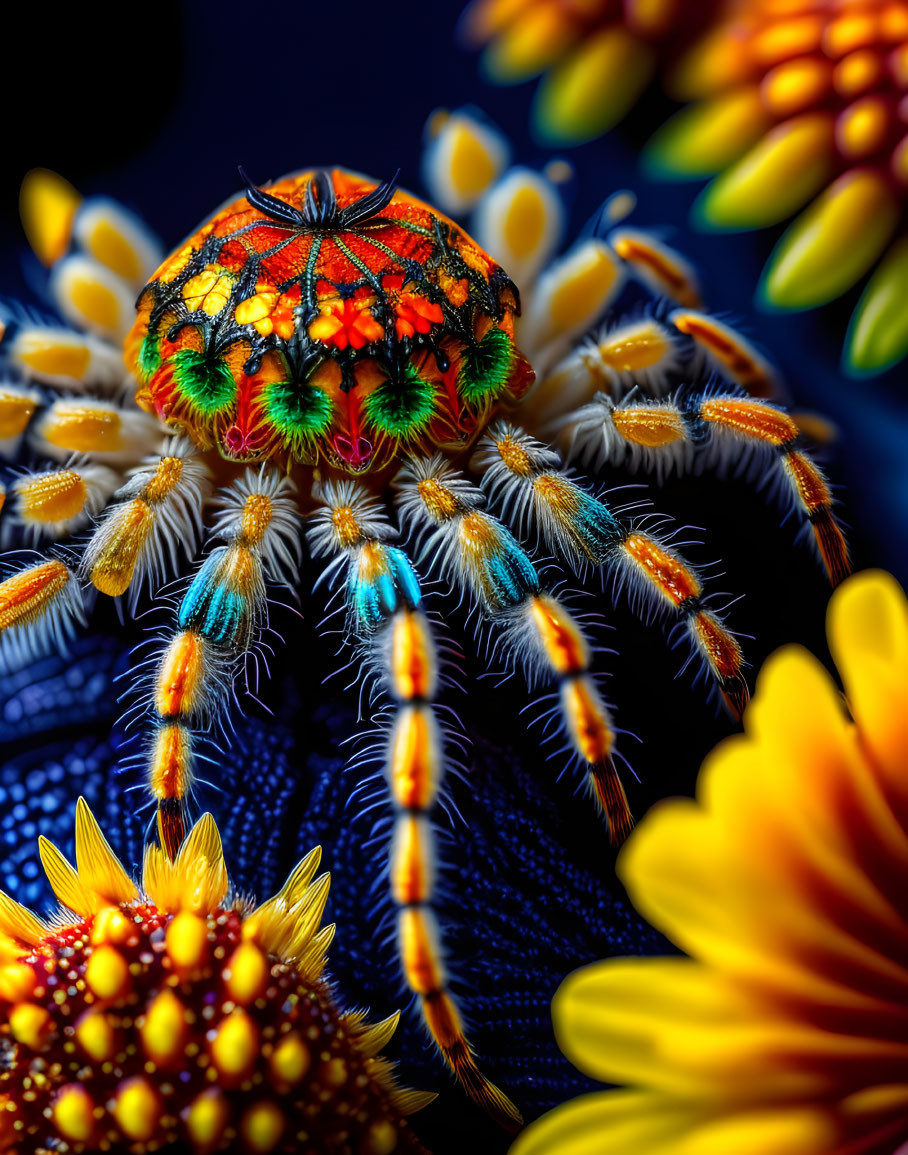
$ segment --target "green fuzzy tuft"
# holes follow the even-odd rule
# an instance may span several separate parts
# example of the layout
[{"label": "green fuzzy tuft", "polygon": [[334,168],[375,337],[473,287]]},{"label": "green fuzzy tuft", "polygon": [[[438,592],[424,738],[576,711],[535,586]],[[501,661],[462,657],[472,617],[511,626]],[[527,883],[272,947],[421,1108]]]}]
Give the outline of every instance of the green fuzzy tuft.
[{"label": "green fuzzy tuft", "polygon": [[364,407],[368,419],[379,431],[395,438],[406,440],[421,431],[433,414],[435,406],[434,395],[434,385],[420,377],[418,370],[407,360],[398,378],[387,380],[365,398]]},{"label": "green fuzzy tuft", "polygon": [[332,402],[326,393],[318,387],[304,384],[293,384],[289,382],[275,382],[267,386],[265,407],[268,418],[280,434],[286,439],[312,439],[324,433],[331,423],[333,412]]},{"label": "green fuzzy tuft", "polygon": [[458,373],[458,389],[466,401],[477,403],[482,402],[490,398],[497,398],[509,385],[513,359],[513,347],[510,337],[503,330],[491,327],[477,345],[466,348],[461,355],[461,361]]},{"label": "green fuzzy tuft", "polygon": [[174,367],[174,378],[182,393],[205,415],[211,415],[231,404],[236,397],[236,383],[228,366],[222,361],[212,361],[203,354],[192,350],[182,350],[173,356],[171,360]]},{"label": "green fuzzy tuft", "polygon": [[149,331],[144,338],[139,349],[137,364],[139,373],[144,380],[149,380],[157,370],[161,363],[160,350],[160,333]]}]

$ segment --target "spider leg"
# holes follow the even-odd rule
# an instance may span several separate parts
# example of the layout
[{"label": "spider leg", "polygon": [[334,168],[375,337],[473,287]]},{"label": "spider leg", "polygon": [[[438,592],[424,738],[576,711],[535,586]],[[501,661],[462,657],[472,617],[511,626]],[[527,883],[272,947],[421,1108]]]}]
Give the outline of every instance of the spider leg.
[{"label": "spider leg", "polygon": [[739,719],[749,697],[740,647],[718,614],[704,607],[702,580],[680,555],[628,520],[617,517],[605,502],[595,497],[560,469],[559,454],[506,421],[494,422],[481,443],[475,462],[484,470],[482,486],[508,519],[540,536],[548,548],[578,574],[590,566],[604,567],[629,586],[639,610],[667,613],[685,624],[695,649],[718,686],[729,711]]},{"label": "spider leg", "polygon": [[403,969],[408,986],[419,998],[423,1019],[436,1046],[466,1092],[505,1128],[514,1132],[523,1124],[520,1114],[504,1093],[481,1073],[464,1030],[460,1012],[448,986],[439,928],[432,906],[435,883],[435,837],[431,819],[444,774],[443,736],[434,708],[439,663],[430,625],[421,607],[422,597],[418,580],[406,553],[386,542],[396,534],[385,517],[380,503],[352,482],[326,483],[317,494],[326,507],[314,515],[310,538],[314,553],[335,555],[345,569],[349,627],[359,647],[363,667],[374,670],[395,703],[396,713],[388,734],[386,771],[395,813],[391,857],[391,893],[398,912],[398,937]]},{"label": "spider leg", "polygon": [[579,625],[555,595],[545,590],[529,557],[502,523],[480,509],[486,497],[438,455],[428,459],[412,459],[397,478],[402,515],[409,523],[435,526],[425,546],[454,585],[466,591],[486,616],[503,631],[502,638],[514,661],[522,666],[530,683],[541,679],[559,684],[560,708],[569,739],[587,774],[588,783],[606,817],[613,845],[622,842],[633,825],[625,793],[613,761],[614,730],[610,716],[590,674],[590,648]]},{"label": "spider leg", "polygon": [[803,448],[798,425],[786,411],[768,402],[743,396],[733,391],[689,390],[659,402],[632,397],[616,402],[602,394],[570,417],[573,451],[583,460],[649,468],[661,472],[689,470],[708,464],[721,469],[766,463],[767,474],[778,482],[811,530],[821,559],[832,586],[836,586],[851,570],[848,545],[833,512],[833,496],[824,474]]},{"label": "spider leg", "polygon": [[193,784],[193,730],[208,728],[230,694],[239,662],[254,644],[267,611],[266,580],[292,585],[299,565],[299,517],[290,481],[275,472],[250,470],[220,494],[221,511],[214,524],[211,536],[226,543],[213,548],[197,569],[184,594],[177,613],[177,628],[160,658],[155,672],[152,705],[155,721],[148,768],[149,785],[157,804],[159,838],[165,853],[174,858],[187,831],[187,801]]}]

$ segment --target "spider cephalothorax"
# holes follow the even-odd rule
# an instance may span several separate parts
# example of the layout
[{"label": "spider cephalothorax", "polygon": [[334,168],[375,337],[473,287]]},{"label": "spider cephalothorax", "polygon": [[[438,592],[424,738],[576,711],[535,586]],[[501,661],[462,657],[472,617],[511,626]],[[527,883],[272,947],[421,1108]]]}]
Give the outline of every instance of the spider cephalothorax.
[{"label": "spider cephalothorax", "polygon": [[378,470],[387,464],[399,443],[413,449],[464,446],[485,423],[494,401],[523,394],[533,377],[513,341],[517,291],[503,272],[456,224],[394,187],[336,169],[302,172],[261,189],[253,187],[206,222],[154,275],[142,296],[128,349],[141,388],[139,403],[234,461],[268,460],[314,464],[322,460],[351,473]]}]

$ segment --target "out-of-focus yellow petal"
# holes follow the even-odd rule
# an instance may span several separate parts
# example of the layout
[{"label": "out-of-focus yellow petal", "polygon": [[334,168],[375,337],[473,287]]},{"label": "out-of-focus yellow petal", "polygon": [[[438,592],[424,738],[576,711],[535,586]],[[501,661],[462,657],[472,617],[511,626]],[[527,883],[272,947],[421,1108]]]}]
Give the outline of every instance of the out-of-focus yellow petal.
[{"label": "out-of-focus yellow petal", "polygon": [[696,211],[701,222],[719,228],[741,229],[765,227],[787,218],[825,185],[833,171],[833,119],[825,113],[808,113],[785,122],[771,131],[732,167],[715,179],[698,199]]},{"label": "out-of-focus yellow petal", "polygon": [[853,316],[846,341],[845,368],[854,375],[875,374],[883,371],[900,361],[908,352],[908,309],[904,308],[908,296],[908,238],[904,238],[893,245],[871,277]]},{"label": "out-of-focus yellow petal", "polygon": [[29,243],[41,262],[49,266],[62,257],[69,247],[74,219],[82,200],[81,196],[71,184],[53,171],[39,168],[29,171],[23,180],[20,195],[20,215]]},{"label": "out-of-focus yellow petal", "polygon": [[833,1155],[840,1132],[829,1111],[819,1106],[775,1106],[764,1110],[729,1114],[715,1119],[685,1134],[680,1134],[671,1155],[757,1155]]},{"label": "out-of-focus yellow petal", "polygon": [[445,211],[456,215],[470,210],[499,175],[507,163],[509,150],[507,140],[495,128],[464,109],[449,113],[440,109],[429,118],[428,131],[432,136],[423,158],[423,176],[434,202]]},{"label": "out-of-focus yellow petal", "polygon": [[758,86],[745,86],[683,109],[670,119],[651,139],[643,156],[649,173],[657,177],[694,179],[713,175],[734,162],[769,129],[772,120],[766,115]]},{"label": "out-of-focus yellow petal", "polygon": [[765,270],[759,291],[763,304],[785,309],[803,309],[826,303],[846,291],[869,269],[890,240],[899,218],[898,198],[884,175],[868,169],[850,171],[837,179],[789,228],[778,243]]},{"label": "out-of-focus yellow petal", "polygon": [[871,755],[874,767],[904,832],[908,824],[908,659],[908,604],[898,583],[889,574],[871,571],[856,576],[840,588],[830,603],[828,625],[831,650],[842,677],[850,707],[860,730],[862,742]]},{"label": "out-of-focus yellow petal", "polygon": [[538,74],[552,65],[575,40],[577,35],[577,25],[566,17],[560,6],[547,0],[528,11],[522,17],[502,29],[483,54],[482,65],[486,74],[494,83],[505,84],[518,83]]},{"label": "out-of-focus yellow petal", "polygon": [[619,25],[612,25],[589,37],[541,81],[535,104],[535,123],[540,134],[548,141],[576,144],[596,137],[620,121],[639,97],[649,81],[654,67],[654,59],[650,48]]},{"label": "out-of-focus yellow petal", "polygon": [[635,1091],[616,1091],[582,1096],[555,1109],[527,1127],[510,1148],[509,1155],[627,1155],[674,1155],[677,1149],[678,1137],[686,1133],[702,1116],[695,1106],[649,1092]]},{"label": "out-of-focus yellow petal", "polygon": [[668,75],[665,88],[673,98],[680,101],[696,100],[711,96],[750,78],[752,63],[746,40],[728,35],[727,27],[720,27],[714,31],[706,34],[700,38]]}]

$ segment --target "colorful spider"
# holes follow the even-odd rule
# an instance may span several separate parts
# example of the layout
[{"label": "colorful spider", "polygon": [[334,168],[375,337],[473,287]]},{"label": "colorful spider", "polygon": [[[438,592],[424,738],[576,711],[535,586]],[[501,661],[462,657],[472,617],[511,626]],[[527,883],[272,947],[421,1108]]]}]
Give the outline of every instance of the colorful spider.
[{"label": "colorful spider", "polygon": [[573,144],[611,129],[639,97],[658,68],[668,95],[690,103],[655,135],[644,155],[652,174],[671,179],[715,178],[695,204],[695,219],[703,226],[720,230],[770,228],[799,213],[770,256],[758,293],[764,306],[789,310],[812,308],[845,294],[873,269],[845,336],[844,367],[855,376],[880,373],[908,354],[908,325],[902,303],[908,271],[908,246],[903,221],[908,172],[908,5],[904,0],[727,0],[693,4],[664,0],[649,4],[612,0],[473,0],[463,19],[468,40],[486,46],[483,59],[487,75],[503,84],[544,72],[534,107],[535,124],[546,137]]},{"label": "colorful spider", "polygon": [[[175,858],[186,834],[199,734],[228,721],[234,677],[267,625],[267,586],[300,584],[299,536],[305,514],[312,556],[329,559],[323,573],[343,598],[357,667],[393,704],[381,746],[395,814],[389,869],[403,972],[437,1048],[468,1093],[507,1128],[520,1126],[517,1108],[479,1069],[448,981],[436,916],[433,812],[442,797],[449,727],[438,715],[441,661],[408,545],[422,537],[422,556],[453,594],[473,605],[512,664],[555,691],[555,716],[617,843],[631,828],[630,810],[615,764],[615,728],[591,669],[592,651],[583,629],[537,568],[541,549],[577,574],[600,569],[625,586],[642,616],[661,613],[686,633],[705,674],[737,717],[748,697],[740,646],[710,602],[702,579],[647,521],[612,508],[581,479],[564,470],[549,433],[578,458],[669,471],[754,464],[760,474],[775,477],[813,534],[833,584],[848,571],[848,554],[825,479],[800,444],[798,425],[781,407],[749,395],[774,389],[772,368],[737,332],[702,310],[692,271],[679,255],[639,229],[596,230],[551,264],[563,211],[557,187],[547,175],[516,168],[491,183],[505,146],[488,127],[462,114],[436,117],[425,169],[437,199],[476,209],[483,241],[518,277],[525,304],[518,334],[519,290],[495,261],[454,222],[407,193],[340,170],[305,172],[259,188],[250,183],[158,268],[141,292],[134,324],[125,268],[141,283],[148,241],[139,226],[114,205],[89,202],[79,208],[57,178],[38,173],[26,187],[26,199],[42,199],[52,290],[62,314],[96,336],[10,318],[4,342],[7,366],[23,380],[0,387],[0,434],[12,444],[28,428],[27,453],[64,458],[74,451],[123,468],[147,453],[96,520],[74,573],[64,553],[19,570],[0,586],[0,642],[12,656],[65,639],[81,615],[82,586],[138,604],[141,588],[173,577],[180,552],[195,556],[204,512],[210,507],[209,549],[181,594],[174,633],[148,664],[147,709],[153,723],[146,763],[163,853]],[[41,473],[25,472],[11,487],[12,518],[30,531],[57,537],[77,527],[99,483],[80,459]],[[623,320],[609,310],[631,279],[645,296],[644,309]],[[125,341],[128,374],[118,368],[116,351],[96,334]],[[602,219],[615,223],[627,194],[609,202]],[[525,397],[520,426],[505,416]],[[392,489],[399,509],[396,526],[387,505]],[[72,232],[83,251],[64,255]]]}]

